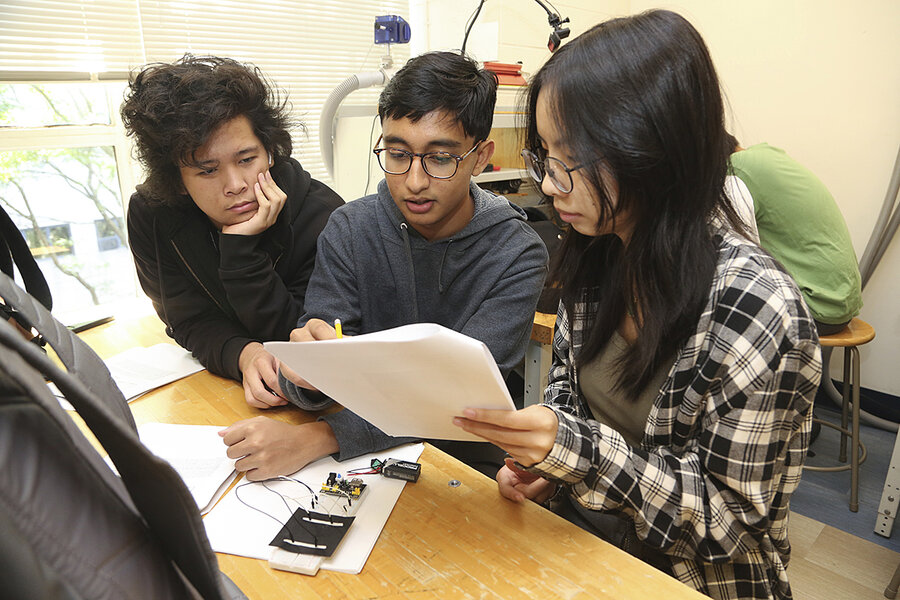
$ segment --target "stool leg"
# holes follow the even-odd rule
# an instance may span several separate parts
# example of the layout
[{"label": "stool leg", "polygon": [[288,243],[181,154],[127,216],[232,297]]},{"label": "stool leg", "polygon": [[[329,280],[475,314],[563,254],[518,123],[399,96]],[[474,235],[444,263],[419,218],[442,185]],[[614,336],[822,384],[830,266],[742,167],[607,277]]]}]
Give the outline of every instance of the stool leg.
[{"label": "stool leg", "polygon": [[852,409],[851,464],[851,487],[850,508],[851,512],[858,512],[859,463],[859,445],[860,441],[859,426],[860,402],[860,355],[857,347],[850,347],[845,349],[845,353],[850,353],[852,357]]},{"label": "stool leg", "polygon": [[[843,355],[843,370],[842,409],[841,424],[844,431],[848,430],[848,414],[850,401],[851,373],[851,354],[848,352],[849,348],[844,348]],[[847,443],[847,435],[842,432],[840,440],[839,459],[842,463],[847,461],[847,453],[846,449]]]},{"label": "stool leg", "polygon": [[884,596],[890,599],[894,599],[900,586],[900,564],[895,571],[891,581],[887,587],[884,592]]}]

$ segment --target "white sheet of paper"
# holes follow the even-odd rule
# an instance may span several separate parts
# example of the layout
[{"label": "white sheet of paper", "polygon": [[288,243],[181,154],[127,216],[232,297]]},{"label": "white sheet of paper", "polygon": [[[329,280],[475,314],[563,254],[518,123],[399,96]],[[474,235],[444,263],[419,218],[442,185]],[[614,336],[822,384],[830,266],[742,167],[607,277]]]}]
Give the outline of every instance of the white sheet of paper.
[{"label": "white sheet of paper", "polygon": [[[132,348],[109,358],[104,361],[118,387],[129,402],[147,392],[202,370],[203,366],[186,350],[174,344],[160,343],[153,346]],[[56,386],[51,383],[47,385],[55,396],[60,397],[60,406],[66,410],[74,410],[70,403],[62,398]]]},{"label": "white sheet of paper", "polygon": [[[290,512],[280,496],[257,482],[247,485],[242,479],[206,516],[203,520],[213,551],[267,560],[273,551],[269,543],[297,507],[297,502],[289,500]],[[405,485],[405,481],[386,478],[380,475],[361,475],[362,479],[368,486],[355,519],[334,555],[323,562],[320,568],[354,574],[361,571]],[[307,466],[289,477],[305,482],[318,494],[330,472],[345,473],[351,470],[369,467],[373,458],[393,458],[416,462],[424,449],[424,444],[418,443],[396,447],[377,454],[366,455],[340,463],[328,456]],[[309,492],[300,483],[279,481],[265,484],[288,498],[295,498],[305,509],[310,509]]]},{"label": "white sheet of paper", "polygon": [[125,397],[129,401],[146,392],[204,369],[202,365],[186,350],[170,343],[160,343],[146,348],[133,348],[109,358],[105,362],[113,378]]},{"label": "white sheet of paper", "polygon": [[169,462],[186,483],[202,514],[206,514],[215,503],[224,493],[228,486],[237,476],[234,467],[235,460],[226,457],[226,447],[218,433],[223,427],[219,426],[153,423],[147,423],[137,426],[140,439],[153,453]]},{"label": "white sheet of paper", "polygon": [[287,342],[265,342],[264,347],[273,355],[318,389],[371,423],[389,435],[452,440],[484,440],[453,425],[452,418],[461,415],[464,408],[471,407],[516,410],[498,368],[486,344],[435,323],[409,325],[374,333],[333,340],[297,343]]}]

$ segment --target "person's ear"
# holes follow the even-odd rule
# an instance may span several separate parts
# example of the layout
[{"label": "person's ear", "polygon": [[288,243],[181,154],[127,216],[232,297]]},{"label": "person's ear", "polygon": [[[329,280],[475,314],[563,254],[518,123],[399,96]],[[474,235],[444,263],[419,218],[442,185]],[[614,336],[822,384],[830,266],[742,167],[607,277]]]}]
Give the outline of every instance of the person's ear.
[{"label": "person's ear", "polygon": [[495,147],[495,142],[489,139],[482,142],[476,152],[477,157],[474,169],[472,175],[475,176],[479,175],[490,161],[494,153]]}]

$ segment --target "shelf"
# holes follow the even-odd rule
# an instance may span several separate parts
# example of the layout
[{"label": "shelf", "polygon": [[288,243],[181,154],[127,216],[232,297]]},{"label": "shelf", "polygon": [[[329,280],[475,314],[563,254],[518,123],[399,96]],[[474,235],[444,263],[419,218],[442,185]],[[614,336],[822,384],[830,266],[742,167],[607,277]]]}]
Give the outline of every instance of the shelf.
[{"label": "shelf", "polygon": [[514,179],[524,179],[529,177],[527,171],[524,169],[510,168],[502,168],[498,171],[488,172],[484,172],[474,177],[473,180],[477,183],[484,183],[498,181],[502,181]]}]

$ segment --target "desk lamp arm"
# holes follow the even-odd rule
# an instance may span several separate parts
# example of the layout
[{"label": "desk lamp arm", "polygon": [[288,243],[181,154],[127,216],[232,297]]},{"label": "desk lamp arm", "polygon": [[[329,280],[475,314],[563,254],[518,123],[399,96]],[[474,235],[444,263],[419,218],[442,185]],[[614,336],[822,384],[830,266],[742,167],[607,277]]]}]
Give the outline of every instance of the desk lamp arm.
[{"label": "desk lamp arm", "polygon": [[552,53],[558,48],[562,40],[570,35],[570,29],[562,26],[564,24],[569,22],[569,17],[561,18],[559,14],[554,12],[547,5],[543,0],[535,0],[545,11],[548,15],[548,22],[553,29],[548,40],[548,48]]}]

